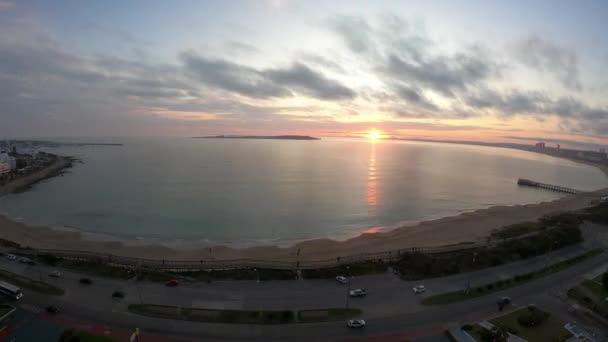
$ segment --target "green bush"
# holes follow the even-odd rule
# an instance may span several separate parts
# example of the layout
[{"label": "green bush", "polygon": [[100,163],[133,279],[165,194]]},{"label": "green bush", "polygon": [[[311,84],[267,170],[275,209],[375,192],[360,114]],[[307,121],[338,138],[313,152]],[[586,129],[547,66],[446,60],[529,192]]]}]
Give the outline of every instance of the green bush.
[{"label": "green bush", "polygon": [[535,327],[541,324],[550,316],[546,313],[533,307],[530,307],[516,319],[521,326],[528,327]]}]

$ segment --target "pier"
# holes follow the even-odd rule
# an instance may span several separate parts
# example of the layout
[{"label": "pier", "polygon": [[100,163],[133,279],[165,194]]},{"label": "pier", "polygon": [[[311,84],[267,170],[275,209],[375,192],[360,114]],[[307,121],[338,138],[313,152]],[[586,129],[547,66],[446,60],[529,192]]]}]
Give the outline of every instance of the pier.
[{"label": "pier", "polygon": [[583,191],[566,187],[555,185],[543,183],[526,179],[524,179],[520,178],[519,180],[518,178],[518,185],[523,186],[527,186],[540,188],[567,193],[574,194],[582,193]]}]

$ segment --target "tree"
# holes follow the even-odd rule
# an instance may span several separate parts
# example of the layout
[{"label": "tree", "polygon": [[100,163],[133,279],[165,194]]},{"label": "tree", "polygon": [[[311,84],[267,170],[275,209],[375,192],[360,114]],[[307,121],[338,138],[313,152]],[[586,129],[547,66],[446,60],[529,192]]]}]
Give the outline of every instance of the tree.
[{"label": "tree", "polygon": [[605,289],[608,290],[608,272],[605,272],[602,276],[602,283]]}]

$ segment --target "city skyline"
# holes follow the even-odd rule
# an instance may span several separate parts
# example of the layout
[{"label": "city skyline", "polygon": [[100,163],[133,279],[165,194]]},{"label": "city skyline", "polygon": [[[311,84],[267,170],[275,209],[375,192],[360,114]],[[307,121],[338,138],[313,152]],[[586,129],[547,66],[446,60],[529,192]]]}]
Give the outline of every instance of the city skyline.
[{"label": "city skyline", "polygon": [[602,16],[608,5],[599,1],[566,2],[524,1],[501,3],[437,1],[429,2],[301,2],[297,1],[173,2],[132,1],[127,3],[66,1],[60,3],[0,0],[0,134],[9,137],[56,136],[182,136],[228,134],[301,134],[319,136],[366,136],[371,131],[402,138],[455,140],[520,141],[541,140],[572,147],[607,145],[608,122],[606,68],[608,61],[608,46],[601,37],[607,28]]}]

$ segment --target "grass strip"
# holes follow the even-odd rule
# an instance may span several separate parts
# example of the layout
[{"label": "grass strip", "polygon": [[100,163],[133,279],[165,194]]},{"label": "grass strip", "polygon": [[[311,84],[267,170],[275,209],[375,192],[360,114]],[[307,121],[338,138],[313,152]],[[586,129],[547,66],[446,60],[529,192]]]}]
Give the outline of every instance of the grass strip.
[{"label": "grass strip", "polygon": [[603,287],[602,283],[592,280],[585,279],[576,286],[567,291],[567,296],[575,300],[580,304],[590,309],[605,318],[608,318],[608,302],[604,299],[608,297],[608,290]]},{"label": "grass strip", "polygon": [[35,280],[16,274],[4,270],[0,270],[0,280],[8,282],[16,286],[27,289],[37,292],[50,295],[55,295],[60,296],[64,294],[64,290],[60,288],[50,284],[40,281]]},{"label": "grass strip", "polygon": [[560,271],[602,253],[603,249],[594,249],[571,258],[528,273],[522,274],[505,280],[501,280],[470,289],[468,292],[463,290],[449,292],[428,297],[422,300],[422,304],[429,305],[438,305],[454,303],[486,295],[525,283]]},{"label": "grass strip", "polygon": [[521,317],[525,315],[530,311],[527,307],[522,309],[518,310],[496,318],[489,322],[494,325],[507,330],[507,331],[524,339],[529,342],[562,341],[566,341],[571,335],[564,327],[564,323],[559,320],[556,316],[538,309],[546,318],[539,324],[533,327],[522,325],[519,321]]},{"label": "grass strip", "polygon": [[299,310],[298,314],[298,320],[303,323],[314,322],[337,321],[343,320],[350,319],[359,315],[363,312],[357,308],[329,308],[327,309]]},{"label": "grass strip", "polygon": [[[130,312],[141,315],[160,318],[191,321],[218,323],[249,324],[287,324],[296,323],[296,314],[290,310],[228,310],[197,308],[183,308],[174,306],[170,306],[150,304],[132,304],[127,308]],[[343,308],[325,308],[327,309],[309,310],[301,310],[297,312],[298,321],[306,323],[332,321],[346,319],[361,314],[361,310],[354,308],[349,309]]]}]

